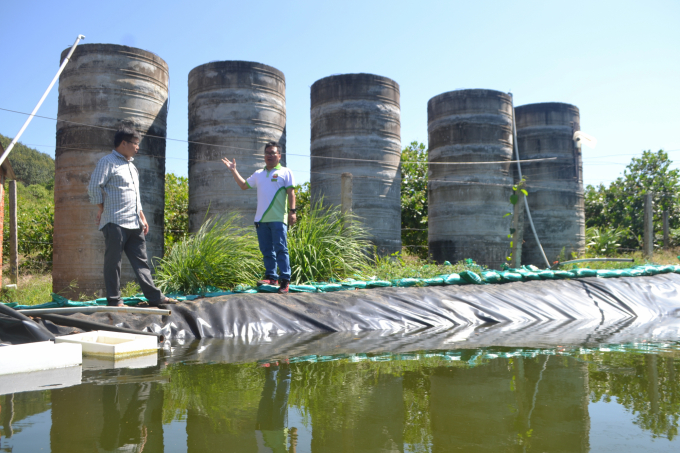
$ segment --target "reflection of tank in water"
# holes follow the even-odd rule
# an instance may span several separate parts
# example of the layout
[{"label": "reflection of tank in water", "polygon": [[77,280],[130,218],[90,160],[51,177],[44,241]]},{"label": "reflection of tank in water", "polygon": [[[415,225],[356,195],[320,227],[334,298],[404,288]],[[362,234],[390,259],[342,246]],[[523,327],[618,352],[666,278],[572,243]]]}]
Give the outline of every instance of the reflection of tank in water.
[{"label": "reflection of tank in water", "polygon": [[433,452],[450,451],[455,448],[461,448],[466,451],[520,451],[529,444],[532,451],[556,451],[585,452],[589,450],[588,382],[586,365],[572,358],[541,356],[532,360],[516,358],[511,363],[506,359],[496,359],[485,365],[467,369],[453,368],[440,368],[431,376],[431,409],[433,440]]},{"label": "reflection of tank in water", "polygon": [[146,382],[123,384],[86,384],[52,391],[51,397],[52,407],[52,425],[50,433],[52,453],[66,452],[70,453],[100,451],[133,451],[160,452],[164,451],[162,418],[163,402],[163,388],[157,383]]},{"label": "reflection of tank in water", "polygon": [[[362,398],[342,403],[336,400],[331,401],[327,400],[334,397],[333,392],[326,392],[319,389],[315,397],[319,402],[318,406],[322,410],[310,411],[312,420],[312,452],[403,452],[404,412],[402,378],[387,374],[382,374],[369,384],[365,381],[362,385],[368,388]],[[359,406],[352,412],[351,405]],[[340,407],[343,409],[336,411],[332,408]]]}]

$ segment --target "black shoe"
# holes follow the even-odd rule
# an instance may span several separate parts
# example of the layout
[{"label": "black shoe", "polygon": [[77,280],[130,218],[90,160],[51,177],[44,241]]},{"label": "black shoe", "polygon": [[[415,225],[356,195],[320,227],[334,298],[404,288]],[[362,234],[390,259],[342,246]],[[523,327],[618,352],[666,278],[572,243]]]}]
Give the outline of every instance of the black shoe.
[{"label": "black shoe", "polygon": [[288,294],[289,292],[289,283],[291,283],[287,280],[280,280],[280,286],[278,290],[278,293],[281,294]]}]

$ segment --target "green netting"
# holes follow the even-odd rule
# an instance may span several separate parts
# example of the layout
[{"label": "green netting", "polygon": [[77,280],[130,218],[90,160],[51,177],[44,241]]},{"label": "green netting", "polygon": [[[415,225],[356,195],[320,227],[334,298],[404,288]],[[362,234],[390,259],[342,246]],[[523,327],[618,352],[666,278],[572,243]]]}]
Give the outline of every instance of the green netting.
[{"label": "green netting", "polygon": [[553,272],[556,279],[563,279],[574,278],[574,274],[568,271],[562,270],[556,270]]},{"label": "green netting", "polygon": [[300,293],[302,292],[309,293],[313,293],[318,291],[316,286],[310,285],[289,285],[289,288],[290,292]]},{"label": "green netting", "polygon": [[455,273],[453,273],[444,278],[444,281],[446,285],[458,285],[464,284],[468,283],[464,281],[459,274]]},{"label": "green netting", "polygon": [[440,277],[433,277],[435,278],[430,278],[420,279],[421,282],[426,286],[441,286],[445,284],[444,278]]},{"label": "green netting", "polygon": [[400,279],[396,279],[392,280],[392,285],[396,287],[410,287],[417,286],[421,284],[421,279],[415,278],[404,278]]},{"label": "green netting", "polygon": [[537,272],[537,273],[542,280],[552,280],[556,279],[554,271],[550,270],[544,270]]},{"label": "green netting", "polygon": [[482,280],[486,283],[501,283],[502,281],[501,277],[499,273],[495,271],[482,271],[481,276]]},{"label": "green netting", "polygon": [[509,271],[504,271],[500,273],[501,281],[505,283],[506,282],[515,282],[522,281],[523,279],[522,275],[520,273],[512,272],[508,270]]},{"label": "green netting", "polygon": [[468,283],[475,284],[482,284],[484,283],[480,276],[474,272],[473,271],[465,270],[460,273],[461,278]]},{"label": "green netting", "polygon": [[581,269],[574,269],[571,271],[575,276],[576,278],[589,277],[596,277],[597,275],[597,270],[583,268]]},{"label": "green netting", "polygon": [[366,282],[366,287],[369,288],[388,287],[392,286],[391,282],[382,280],[372,280]]},{"label": "green netting", "polygon": [[[570,270],[541,270],[532,265],[514,269],[504,266],[505,271],[480,270],[479,274],[470,270],[428,278],[402,278],[391,281],[379,280],[371,280],[365,281],[349,278],[342,281],[333,280],[329,282],[311,282],[300,285],[290,285],[290,291],[296,293],[329,292],[394,286],[401,287],[478,284],[499,284],[531,280],[545,280],[593,277],[607,278],[652,276],[662,273],[680,273],[680,265],[655,265],[647,264],[624,269],[599,269],[577,268]],[[168,294],[166,296],[182,301],[190,301],[202,297],[215,297],[236,294],[276,293],[280,287],[273,285],[264,285],[257,287],[246,285],[239,285],[231,291],[225,291],[212,287],[206,287],[196,295]],[[19,310],[26,309],[101,306],[105,305],[108,301],[104,298],[88,301],[73,301],[56,294],[52,294],[52,301],[43,304],[29,306],[16,303],[4,303],[9,307]],[[147,301],[141,294],[132,297],[122,298],[125,305],[134,306]]]}]

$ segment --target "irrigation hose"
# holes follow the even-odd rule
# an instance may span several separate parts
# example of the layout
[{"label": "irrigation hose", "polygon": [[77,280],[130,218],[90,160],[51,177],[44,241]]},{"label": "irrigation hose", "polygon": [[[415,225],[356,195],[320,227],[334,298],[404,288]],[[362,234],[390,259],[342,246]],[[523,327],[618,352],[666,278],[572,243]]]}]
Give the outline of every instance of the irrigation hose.
[{"label": "irrigation hose", "polygon": [[[520,180],[523,178],[521,170],[521,165],[519,161],[519,155],[517,139],[516,123],[515,118],[514,99],[512,93],[508,93],[511,99],[512,115],[512,120],[513,142],[518,171]],[[526,197],[523,197],[527,216],[534,236],[540,251],[548,269],[552,268],[543,249],[535,228],[530,211],[529,205]]]}]

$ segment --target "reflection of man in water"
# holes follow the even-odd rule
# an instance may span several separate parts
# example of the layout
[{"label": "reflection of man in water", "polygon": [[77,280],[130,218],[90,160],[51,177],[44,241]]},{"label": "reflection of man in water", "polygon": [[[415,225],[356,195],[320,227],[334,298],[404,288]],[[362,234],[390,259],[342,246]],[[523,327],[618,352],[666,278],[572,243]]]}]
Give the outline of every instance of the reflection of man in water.
[{"label": "reflection of man in water", "polygon": [[290,391],[291,373],[290,366],[284,362],[280,365],[273,363],[265,368],[266,378],[258,410],[255,434],[259,453],[286,453],[287,435],[287,404]]},{"label": "reflection of man in water", "polygon": [[144,416],[149,397],[151,384],[147,383],[135,385],[133,393],[129,398],[128,407],[123,407],[118,385],[108,385],[104,387],[102,401],[104,410],[103,415],[104,421],[99,444],[99,451],[119,451],[140,452],[144,450],[148,435],[147,428],[144,424]]}]

